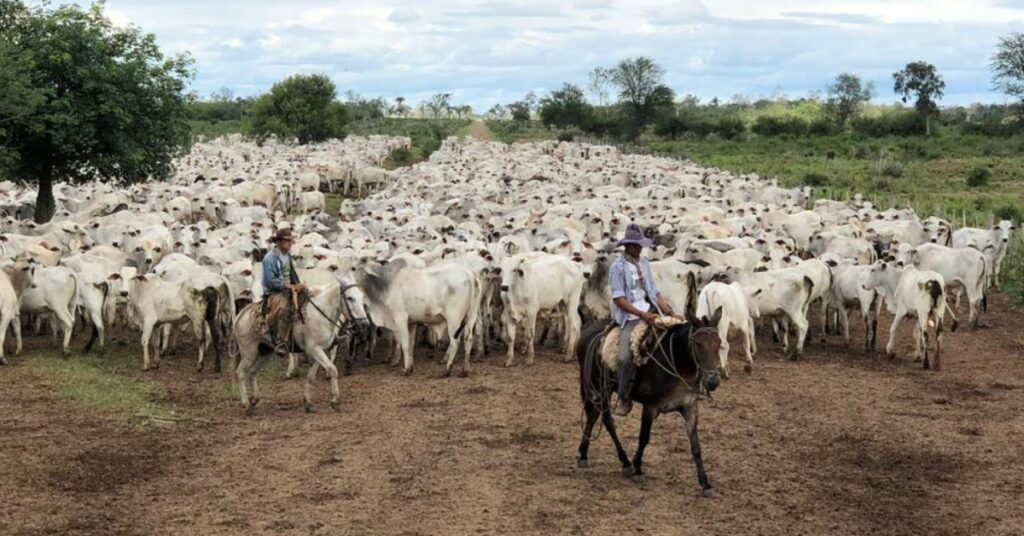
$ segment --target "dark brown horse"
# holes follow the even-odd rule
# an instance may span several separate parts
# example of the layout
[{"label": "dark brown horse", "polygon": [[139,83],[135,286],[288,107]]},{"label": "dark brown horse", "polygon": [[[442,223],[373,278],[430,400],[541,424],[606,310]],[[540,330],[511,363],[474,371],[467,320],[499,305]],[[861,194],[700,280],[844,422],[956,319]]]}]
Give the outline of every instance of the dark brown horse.
[{"label": "dark brown horse", "polygon": [[630,476],[636,481],[643,481],[642,457],[649,440],[654,419],[662,413],[678,411],[683,416],[703,496],[713,496],[713,491],[704,468],[698,434],[698,399],[702,391],[713,392],[719,385],[719,362],[718,353],[720,341],[716,327],[721,316],[720,307],[710,319],[704,318],[669,328],[650,350],[651,358],[646,364],[637,368],[632,390],[632,399],[643,405],[638,448],[631,462],[619,441],[609,406],[610,394],[616,390],[617,376],[605,367],[599,354],[606,322],[599,322],[587,327],[582,334],[577,354],[581,372],[580,385],[586,420],[579,449],[578,467],[587,467],[590,438],[596,422],[600,417],[613,442],[625,475]]}]

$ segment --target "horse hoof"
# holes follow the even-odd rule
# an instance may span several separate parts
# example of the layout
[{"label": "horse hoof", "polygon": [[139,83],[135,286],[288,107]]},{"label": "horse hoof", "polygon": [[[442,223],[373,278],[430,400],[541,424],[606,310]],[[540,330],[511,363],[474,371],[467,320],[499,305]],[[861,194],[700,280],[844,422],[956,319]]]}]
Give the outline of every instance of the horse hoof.
[{"label": "horse hoof", "polygon": [[334,411],[339,412],[341,411],[341,406],[339,401],[332,401],[331,403],[330,401],[330,406]]},{"label": "horse hoof", "polygon": [[709,487],[710,488],[703,489],[701,492],[701,497],[706,498],[714,498],[716,495],[714,489]]},{"label": "horse hoof", "polygon": [[457,373],[457,377],[461,378],[465,378],[469,376],[469,371],[464,369],[463,369]]},{"label": "horse hoof", "polygon": [[636,484],[644,484],[646,483],[646,479],[644,474],[636,474],[631,477],[632,482]]},{"label": "horse hoof", "polygon": [[635,471],[632,465],[627,465],[622,468],[622,472],[623,476],[628,477],[626,478],[631,477],[635,475]]},{"label": "horse hoof", "polygon": [[504,367],[506,368],[510,368],[513,366],[513,362],[511,361],[507,361],[504,363]]},{"label": "horse hoof", "polygon": [[579,459],[577,462],[577,467],[582,469],[584,468],[588,468],[588,460],[586,459]]},{"label": "horse hoof", "polygon": [[403,376],[409,376],[412,372],[412,368],[404,369],[404,368],[400,371],[400,375]]},{"label": "horse hoof", "polygon": [[451,374],[451,370],[449,369],[443,369],[439,374],[439,378],[446,378],[450,376]]}]

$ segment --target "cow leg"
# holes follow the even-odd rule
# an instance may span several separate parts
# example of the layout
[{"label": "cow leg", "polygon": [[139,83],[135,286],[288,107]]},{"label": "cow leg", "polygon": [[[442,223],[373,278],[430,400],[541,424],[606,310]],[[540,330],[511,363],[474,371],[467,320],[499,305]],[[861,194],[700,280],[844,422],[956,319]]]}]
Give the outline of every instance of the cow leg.
[{"label": "cow leg", "polygon": [[748,321],[748,326],[741,332],[743,339],[743,346],[746,363],[743,370],[748,373],[752,372],[753,365],[752,350],[752,333],[750,324]]},{"label": "cow leg", "polygon": [[[143,370],[146,371],[151,369],[149,347],[151,340],[154,327],[153,323],[149,322],[145,322],[142,328],[142,332],[140,340],[143,352]],[[158,368],[158,363],[154,366],[151,368]]]},{"label": "cow leg", "polygon": [[692,406],[684,406],[681,412],[683,416],[685,425],[691,448],[691,452],[696,468],[698,481],[702,489],[702,495],[706,497],[713,497],[713,492],[703,464],[702,452],[699,440],[698,429],[698,407],[695,402]]},{"label": "cow leg", "polygon": [[756,340],[756,333],[754,323],[752,318],[748,318],[747,323],[747,335],[749,339],[750,349],[753,355],[758,352]]},{"label": "cow leg", "polygon": [[573,360],[575,353],[581,334],[581,320],[578,311],[578,303],[570,303],[565,316],[566,336],[565,363]]},{"label": "cow leg", "polygon": [[526,364],[531,366],[534,362],[535,356],[535,338],[536,332],[537,314],[527,315],[524,328],[524,341],[526,345],[527,357]]},{"label": "cow leg", "polygon": [[895,338],[898,327],[906,314],[906,310],[898,305],[890,328],[890,332],[888,341],[886,347],[886,355],[891,359],[895,357],[894,350]]},{"label": "cow leg", "polygon": [[7,363],[4,351],[4,345],[8,328],[11,324],[11,316],[6,314],[0,314],[0,365],[6,365]]},{"label": "cow leg", "polygon": [[794,360],[800,357],[803,353],[804,344],[809,328],[809,323],[806,317],[797,316],[791,320],[796,328],[796,349],[792,357]]},{"label": "cow leg", "polygon": [[840,305],[837,309],[838,321],[839,327],[841,331],[845,347],[849,348],[850,341],[849,326],[849,311],[845,305]]},{"label": "cow leg", "polygon": [[725,329],[719,331],[720,342],[719,355],[720,360],[719,369],[723,378],[728,379],[729,377],[728,354],[730,347],[728,341],[728,327]]},{"label": "cow leg", "polygon": [[446,322],[446,331],[448,336],[449,342],[445,357],[445,365],[441,375],[443,378],[449,376],[456,356],[458,352],[459,344],[459,340],[456,334],[459,327],[456,322]]},{"label": "cow leg", "polygon": [[84,350],[86,352],[90,351],[94,342],[98,339],[100,351],[105,350],[105,329],[102,312],[98,310],[90,310],[88,313],[92,327],[90,338]]},{"label": "cow leg", "polygon": [[205,356],[206,334],[205,324],[203,320],[199,319],[191,322],[194,335],[197,341],[198,353],[196,369],[197,373],[203,370]]},{"label": "cow leg", "polygon": [[72,336],[74,324],[74,315],[64,310],[55,313],[60,321],[63,332],[62,348],[63,356],[68,358],[70,355],[70,341]]},{"label": "cow leg", "polygon": [[923,369],[930,369],[929,348],[929,335],[927,323],[927,316],[923,319],[918,319],[918,331],[923,348]]},{"label": "cow leg", "polygon": [[935,348],[933,364],[933,370],[937,372],[941,370],[941,360],[940,356],[941,352],[942,335],[943,329],[943,317],[936,318]]},{"label": "cow leg", "polygon": [[408,320],[405,318],[400,318],[396,323],[396,330],[395,334],[403,357],[403,367],[402,374],[405,375],[411,374],[413,367],[413,349],[411,348],[410,337],[408,326]]},{"label": "cow leg", "polygon": [[23,342],[21,332],[21,320],[19,315],[15,315],[13,318],[8,320],[12,327],[15,338],[16,344],[14,355],[17,356],[21,354],[23,347]]},{"label": "cow leg", "polygon": [[505,363],[505,367],[510,367],[513,365],[514,357],[515,339],[516,333],[516,320],[509,315],[505,322],[507,341],[507,358]]},{"label": "cow leg", "polygon": [[638,447],[632,463],[632,477],[635,482],[642,483],[644,480],[642,468],[642,459],[644,451],[650,440],[650,436],[653,423],[657,410],[652,406],[645,405],[643,408]]}]

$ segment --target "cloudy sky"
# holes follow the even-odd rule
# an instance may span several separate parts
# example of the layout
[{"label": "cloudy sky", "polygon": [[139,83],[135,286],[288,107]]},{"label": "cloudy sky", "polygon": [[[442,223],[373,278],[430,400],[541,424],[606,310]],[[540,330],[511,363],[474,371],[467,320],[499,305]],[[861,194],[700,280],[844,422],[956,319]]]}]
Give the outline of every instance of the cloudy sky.
[{"label": "cloudy sky", "polygon": [[812,0],[522,0],[365,1],[263,0],[107,0],[107,14],[119,24],[133,23],[156,35],[166,51],[189,51],[196,59],[197,75],[193,89],[204,96],[224,86],[243,96],[261,93],[276,81],[292,73],[326,72],[342,91],[349,89],[366,96],[406,96],[412,103],[439,91],[452,92],[455,102],[472,104],[477,111],[520,98],[528,89],[544,93],[566,81],[585,84],[587,72],[595,66],[610,66],[626,56],[648,55],[666,68],[668,82],[679,95],[691,93],[702,98],[783,94],[799,97],[820,89],[839,72],[851,71],[877,83],[880,101],[892,101],[891,73],[909,61],[928,60],[937,66],[947,81],[946,104],[1006,101],[992,89],[987,63],[999,36],[1024,29],[1024,0]]}]

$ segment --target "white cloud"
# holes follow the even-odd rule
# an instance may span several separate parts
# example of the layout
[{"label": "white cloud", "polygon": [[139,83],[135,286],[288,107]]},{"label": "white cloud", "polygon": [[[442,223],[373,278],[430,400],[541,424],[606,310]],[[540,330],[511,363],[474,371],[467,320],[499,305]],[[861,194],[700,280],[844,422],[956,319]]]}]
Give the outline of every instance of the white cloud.
[{"label": "white cloud", "polygon": [[342,91],[350,89],[364,95],[405,96],[412,100],[439,91],[450,92],[481,110],[519,97],[529,89],[559,87],[563,81],[583,83],[592,66],[610,66],[626,56],[649,55],[666,68],[668,81],[679,94],[693,93],[703,98],[769,95],[778,89],[790,95],[804,95],[823,86],[840,71],[852,71],[877,82],[883,99],[890,99],[891,73],[908,61],[928,60],[947,76],[947,104],[980,100],[1003,102],[992,90],[986,65],[998,37],[1015,30],[1024,19],[1024,0],[706,0],[344,0],[291,0],[286,4],[265,0],[206,2],[183,0],[108,0],[107,13],[116,25],[135,24],[156,35],[165,52],[191,51],[198,61],[194,90],[203,95],[225,85],[240,94],[257,94],[290,73],[322,71],[332,76]]}]

